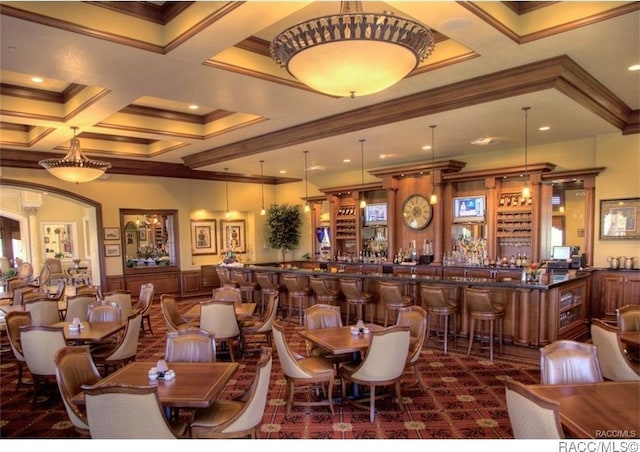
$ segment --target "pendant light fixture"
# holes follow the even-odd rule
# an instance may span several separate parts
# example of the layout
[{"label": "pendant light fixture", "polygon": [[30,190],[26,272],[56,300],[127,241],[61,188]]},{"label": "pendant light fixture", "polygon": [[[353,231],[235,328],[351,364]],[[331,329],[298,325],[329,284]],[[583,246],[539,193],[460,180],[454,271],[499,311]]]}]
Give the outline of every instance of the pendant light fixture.
[{"label": "pendant light fixture", "polygon": [[305,187],[305,201],[304,210],[305,214],[310,212],[310,208],[308,200],[308,172],[307,157],[308,151],[303,151],[304,155],[305,169],[304,167]]},{"label": "pendant light fixture", "polygon": [[55,177],[68,182],[81,183],[93,181],[103,175],[107,169],[111,168],[111,164],[107,162],[90,159],[83,154],[76,134],[78,127],[72,127],[73,133],[73,137],[70,142],[70,147],[68,153],[62,158],[40,160],[39,164]]},{"label": "pendant light fixture", "polygon": [[365,139],[360,139],[361,149],[361,192],[360,197],[361,195],[360,208],[362,209],[366,207],[366,203],[364,187],[364,145]]},{"label": "pendant light fixture", "polygon": [[230,168],[224,168],[225,172],[225,186],[226,206],[226,210],[225,217],[228,218],[230,217],[229,204],[229,198],[228,193],[229,195],[228,188],[228,169]]},{"label": "pendant light fixture", "polygon": [[260,160],[261,170],[261,208],[260,215],[263,216],[266,214],[265,206],[264,201],[264,182],[263,175],[264,177],[263,168],[264,160]]},{"label": "pendant light fixture", "polygon": [[432,193],[430,197],[430,205],[434,205],[438,203],[438,199],[435,190],[435,183],[434,179],[435,169],[435,131],[436,125],[430,125],[432,137],[431,150],[432,148],[432,166],[431,173]]},{"label": "pendant light fixture", "polygon": [[531,191],[529,186],[528,169],[528,113],[531,107],[523,107],[522,110],[524,111],[525,123],[524,143],[525,153],[525,171],[524,178],[525,176],[524,187],[522,192],[522,196],[525,200],[531,198]]}]

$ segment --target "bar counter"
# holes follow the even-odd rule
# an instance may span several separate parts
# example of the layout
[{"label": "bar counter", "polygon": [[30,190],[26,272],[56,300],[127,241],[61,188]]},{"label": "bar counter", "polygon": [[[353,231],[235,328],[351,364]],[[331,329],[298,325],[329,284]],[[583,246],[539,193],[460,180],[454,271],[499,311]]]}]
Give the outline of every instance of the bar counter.
[{"label": "bar counter", "polygon": [[[282,274],[295,274],[326,279],[335,288],[339,288],[339,278],[360,279],[362,290],[373,293],[376,301],[374,319],[377,323],[383,323],[384,309],[378,298],[378,281],[395,281],[400,285],[404,294],[413,296],[414,304],[421,305],[419,285],[442,286],[449,297],[458,301],[459,311],[457,328],[461,337],[468,337],[469,323],[464,292],[465,287],[489,289],[494,302],[505,307],[504,330],[504,343],[512,345],[537,349],[558,339],[583,339],[588,337],[587,317],[590,274],[586,272],[573,274],[553,274],[551,281],[544,284],[540,282],[522,282],[520,278],[522,270],[511,268],[447,267],[433,265],[383,265],[371,264],[351,264],[327,263],[326,269],[308,268],[253,265],[244,266],[243,270],[250,273],[253,280],[255,272],[267,272],[282,284]],[[303,266],[318,265],[304,261]]]}]

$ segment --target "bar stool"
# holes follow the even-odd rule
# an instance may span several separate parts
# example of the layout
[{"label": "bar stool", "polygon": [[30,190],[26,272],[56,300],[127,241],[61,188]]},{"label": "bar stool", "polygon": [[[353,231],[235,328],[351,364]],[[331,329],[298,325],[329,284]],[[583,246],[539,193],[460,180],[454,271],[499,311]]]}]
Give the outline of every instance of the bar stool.
[{"label": "bar stool", "polygon": [[436,339],[438,335],[440,320],[444,320],[443,333],[444,354],[448,354],[449,319],[452,319],[451,332],[453,336],[455,347],[457,336],[457,320],[458,304],[456,300],[451,299],[446,296],[444,288],[441,288],[420,284],[420,291],[421,303],[427,313],[427,326],[425,343],[427,343],[430,337],[431,323],[432,316],[436,316]]},{"label": "bar stool", "polygon": [[316,303],[328,304],[333,305],[338,305],[338,301],[340,296],[340,291],[329,287],[327,279],[317,276],[313,276],[309,278],[310,286],[314,294]]},{"label": "bar stool", "polygon": [[246,271],[235,269],[231,271],[231,280],[237,284],[241,291],[244,296],[246,302],[250,303],[254,303],[254,293],[259,292],[259,285],[255,282],[248,279]]},{"label": "bar stool", "polygon": [[[401,291],[399,283],[390,281],[378,281],[380,301],[384,306],[384,326],[387,327],[388,323],[388,315],[390,311],[394,313],[400,309],[413,305],[414,297],[410,295],[403,295]],[[394,318],[394,325],[396,322]]]},{"label": "bar stool", "polygon": [[[255,275],[256,282],[260,288],[261,295],[260,312],[264,312],[265,305],[273,294],[278,294],[286,290],[283,286],[276,282],[278,277],[277,273],[273,272],[256,272]],[[282,309],[280,305],[278,309]]]},{"label": "bar stool", "polygon": [[494,341],[494,332],[495,322],[498,321],[499,335],[499,354],[502,354],[503,328],[503,320],[505,313],[505,308],[492,302],[490,296],[490,291],[482,289],[465,288],[465,295],[470,321],[469,342],[467,356],[471,355],[470,354],[474,339],[474,329],[476,320],[480,322],[480,339],[482,343],[484,329],[483,327],[485,322],[489,322],[489,336],[488,336],[490,356],[490,361],[493,361]]},{"label": "bar stool", "polygon": [[373,303],[374,301],[374,296],[370,293],[361,291],[359,284],[359,280],[355,279],[340,279],[340,288],[345,297],[347,303],[346,310],[346,325],[350,324],[349,323],[350,312],[354,306],[357,312],[357,319],[361,319],[364,320],[364,315],[366,315],[366,307],[370,305],[370,323],[373,323],[374,313]]},{"label": "bar stool", "polygon": [[313,293],[311,289],[308,285],[308,277],[301,275],[283,275],[283,280],[288,293],[289,305],[288,320],[290,323],[293,315],[293,303],[294,299],[298,303],[299,325],[303,325],[303,309],[310,306],[310,298]]},{"label": "bar stool", "polygon": [[216,266],[216,273],[220,282],[220,286],[238,287],[238,284],[232,280],[229,269],[225,267]]}]

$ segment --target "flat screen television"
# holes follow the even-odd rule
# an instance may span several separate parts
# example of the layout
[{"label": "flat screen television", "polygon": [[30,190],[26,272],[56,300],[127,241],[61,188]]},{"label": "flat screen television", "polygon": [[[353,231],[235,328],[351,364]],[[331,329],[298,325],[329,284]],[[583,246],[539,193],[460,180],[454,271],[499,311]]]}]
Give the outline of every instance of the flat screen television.
[{"label": "flat screen television", "polygon": [[571,255],[572,247],[568,246],[553,246],[552,250],[552,254],[551,258],[554,260],[559,260],[566,261],[571,258]]},{"label": "flat screen television", "polygon": [[453,223],[482,223],[486,221],[486,212],[485,208],[486,204],[486,197],[482,195],[480,196],[457,197],[453,199]]},{"label": "flat screen television", "polygon": [[366,226],[383,225],[387,225],[387,203],[376,203],[374,204],[367,204],[365,208],[364,216],[364,223]]}]

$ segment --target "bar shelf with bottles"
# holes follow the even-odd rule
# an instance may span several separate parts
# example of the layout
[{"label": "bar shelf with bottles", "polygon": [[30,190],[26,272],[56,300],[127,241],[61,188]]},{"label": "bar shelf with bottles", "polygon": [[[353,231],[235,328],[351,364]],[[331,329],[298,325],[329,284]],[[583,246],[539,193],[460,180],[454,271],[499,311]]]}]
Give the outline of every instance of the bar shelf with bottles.
[{"label": "bar shelf with bottles", "polygon": [[356,209],[355,205],[348,205],[344,206],[341,206],[338,210],[336,218],[336,239],[341,240],[355,240],[357,227]]},{"label": "bar shelf with bottles", "polygon": [[531,256],[531,241],[533,224],[532,211],[532,199],[523,197],[521,193],[502,193],[499,198],[496,222],[496,235],[498,246],[498,254],[504,256],[523,255],[527,255]]}]

